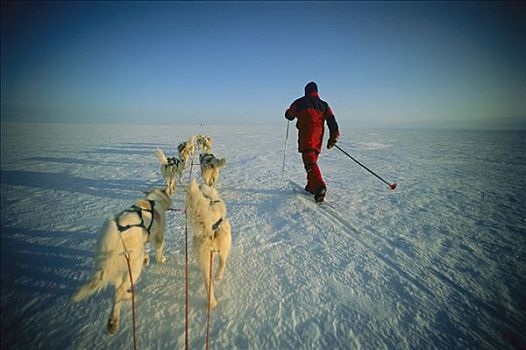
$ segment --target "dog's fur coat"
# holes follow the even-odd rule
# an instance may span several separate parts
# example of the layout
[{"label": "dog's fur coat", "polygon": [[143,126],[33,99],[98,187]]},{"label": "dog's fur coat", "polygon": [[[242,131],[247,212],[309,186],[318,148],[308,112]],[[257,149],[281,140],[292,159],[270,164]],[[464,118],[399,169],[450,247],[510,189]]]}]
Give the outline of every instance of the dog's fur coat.
[{"label": "dog's fur coat", "polygon": [[184,162],[180,159],[175,157],[169,158],[166,157],[161,149],[157,147],[156,151],[156,155],[161,165],[161,173],[165,181],[167,193],[172,197],[175,193],[177,176],[182,184],[183,173],[184,171]]},{"label": "dog's fur coat", "polygon": [[[156,249],[156,259],[158,263],[164,263],[166,259],[163,253],[165,222],[166,224],[165,213],[171,204],[171,199],[164,189],[155,189],[146,193],[145,199],[137,200],[133,209],[122,212],[118,215],[109,218],[105,221],[99,236],[96,252],[96,269],[89,282],[80,288],[73,296],[73,300],[77,302],[103,289],[110,284],[115,285],[115,292],[113,305],[106,328],[110,334],[114,334],[119,327],[121,303],[123,299],[128,299],[132,296],[129,291],[131,286],[127,262],[124,253],[128,250],[131,270],[134,284],[138,281],[142,271],[143,265],[147,263],[148,259],[143,246],[148,242],[153,242]],[[153,223],[152,220],[152,209],[153,211]],[[154,203],[153,208],[150,202]]]},{"label": "dog's fur coat", "polygon": [[217,159],[213,154],[209,153],[204,153],[199,155],[200,166],[202,177],[205,184],[209,186],[215,186],[217,182],[219,176],[219,172],[226,164],[226,158]]},{"label": "dog's fur coat", "polygon": [[178,146],[178,149],[180,156],[179,158],[184,161],[184,168],[188,167],[189,161],[192,157],[193,158],[195,152],[195,148],[194,144],[195,136],[191,136],[188,141],[180,143]]},{"label": "dog's fur coat", "polygon": [[197,135],[196,138],[197,141],[196,141],[198,148],[199,148],[205,153],[210,153],[212,150],[212,145],[213,141],[212,141],[211,137],[207,137],[203,135]]},{"label": "dog's fur coat", "polygon": [[188,188],[186,199],[186,208],[188,221],[188,225],[193,234],[193,246],[195,258],[197,263],[200,267],[202,272],[207,296],[210,287],[210,304],[211,308],[216,307],[218,303],[215,297],[214,292],[213,284],[210,280],[210,265],[211,251],[217,251],[219,254],[219,264],[215,279],[222,279],[231,248],[231,226],[229,221],[226,217],[226,206],[219,196],[216,189],[205,184],[199,187],[194,178]]}]

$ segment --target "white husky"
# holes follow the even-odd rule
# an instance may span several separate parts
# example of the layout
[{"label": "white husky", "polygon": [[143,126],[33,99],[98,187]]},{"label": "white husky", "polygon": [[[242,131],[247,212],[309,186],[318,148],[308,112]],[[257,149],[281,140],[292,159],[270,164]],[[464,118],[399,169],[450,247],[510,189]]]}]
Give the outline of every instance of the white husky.
[{"label": "white husky", "polygon": [[202,176],[204,183],[210,186],[215,186],[217,182],[219,176],[219,172],[226,164],[226,158],[217,159],[213,154],[209,153],[204,153],[199,155],[200,167]]},{"label": "white husky", "polygon": [[110,334],[114,334],[119,327],[121,303],[123,299],[131,298],[130,281],[127,260],[125,254],[129,254],[130,269],[134,283],[139,279],[143,266],[148,261],[148,257],[145,253],[144,246],[147,242],[154,242],[156,250],[156,259],[158,263],[163,263],[167,260],[163,254],[165,219],[165,212],[170,207],[171,199],[164,189],[155,189],[146,193],[145,199],[137,200],[135,205],[115,216],[107,218],[103,226],[98,241],[96,253],[96,269],[89,282],[80,288],[73,296],[73,300],[77,302],[103,289],[110,284],[115,285],[115,293],[113,305],[106,328]]},{"label": "white husky", "polygon": [[176,185],[177,176],[182,184],[184,168],[184,162],[180,159],[176,157],[168,158],[164,155],[163,151],[159,148],[156,149],[156,155],[161,165],[161,173],[165,181],[167,192],[172,197],[175,193]]},{"label": "white husky", "polygon": [[226,217],[226,206],[219,196],[216,189],[205,184],[199,187],[194,178],[189,186],[186,198],[186,208],[188,221],[188,225],[193,233],[193,248],[196,261],[200,267],[203,275],[207,296],[210,287],[210,304],[211,308],[216,307],[218,303],[214,295],[214,291],[212,281],[210,281],[210,265],[211,251],[219,252],[219,263],[217,272],[215,278],[219,280],[223,277],[224,271],[230,254],[231,246],[231,226],[229,221]]}]

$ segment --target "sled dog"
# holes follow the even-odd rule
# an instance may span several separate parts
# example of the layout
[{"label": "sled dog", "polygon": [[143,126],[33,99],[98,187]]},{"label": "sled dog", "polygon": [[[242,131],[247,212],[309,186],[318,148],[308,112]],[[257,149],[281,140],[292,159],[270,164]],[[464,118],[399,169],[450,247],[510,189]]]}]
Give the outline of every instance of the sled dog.
[{"label": "sled dog", "polygon": [[117,215],[107,218],[102,227],[98,240],[95,257],[96,263],[96,268],[89,282],[84,285],[73,295],[72,299],[77,302],[103,289],[110,284],[114,284],[115,290],[113,305],[107,325],[107,331],[111,334],[115,334],[119,327],[121,304],[122,300],[131,298],[131,286],[126,255],[129,254],[129,262],[134,284],[138,281],[144,264],[148,263],[148,257],[145,253],[144,246],[147,242],[153,242],[155,246],[157,263],[163,263],[167,260],[163,254],[165,220],[165,212],[170,207],[171,199],[164,189],[155,189],[146,193],[145,198],[137,200],[133,206]]},{"label": "sled dog", "polygon": [[165,181],[166,191],[170,197],[175,194],[177,176],[179,179],[180,183],[182,183],[184,169],[184,165],[182,160],[176,157],[168,158],[164,155],[163,151],[159,148],[156,149],[156,155],[161,165],[161,173]]},{"label": "sled dog", "polygon": [[184,167],[185,169],[188,165],[189,160],[192,158],[195,152],[195,148],[194,143],[195,136],[191,136],[188,141],[180,143],[178,146],[178,149],[180,156],[179,158],[184,161]]},{"label": "sled dog", "polygon": [[225,166],[226,162],[226,158],[217,159],[213,154],[209,153],[202,153],[199,158],[201,171],[204,183],[209,186],[215,186],[219,176],[219,171]]},{"label": "sled dog", "polygon": [[214,295],[214,290],[212,281],[210,281],[210,267],[211,251],[218,252],[219,258],[218,270],[215,276],[215,280],[220,280],[223,276],[231,248],[231,226],[229,221],[226,216],[226,207],[223,201],[219,196],[216,189],[205,184],[198,186],[197,182],[193,179],[189,186],[186,197],[186,206],[188,221],[188,225],[192,232],[193,236],[193,246],[195,258],[202,272],[207,296],[210,287],[210,304],[211,308],[216,307],[218,303]]},{"label": "sled dog", "polygon": [[203,135],[197,135],[196,138],[197,141],[196,141],[198,148],[199,148],[205,153],[210,153],[212,150],[212,144],[213,142],[211,138]]}]

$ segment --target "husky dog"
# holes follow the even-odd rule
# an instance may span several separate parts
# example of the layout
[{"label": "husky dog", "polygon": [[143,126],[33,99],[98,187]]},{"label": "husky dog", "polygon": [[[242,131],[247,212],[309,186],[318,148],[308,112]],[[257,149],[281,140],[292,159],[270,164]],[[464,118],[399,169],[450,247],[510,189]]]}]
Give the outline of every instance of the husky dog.
[{"label": "husky dog", "polygon": [[192,158],[195,152],[195,148],[194,143],[195,136],[191,136],[188,141],[180,143],[178,146],[178,149],[180,156],[179,158],[184,161],[184,167],[185,169],[188,165],[189,160]]},{"label": "husky dog", "polygon": [[176,157],[168,158],[164,155],[163,151],[159,147],[156,150],[156,155],[161,165],[161,173],[165,181],[166,187],[167,192],[169,196],[173,196],[175,193],[177,176],[179,179],[180,183],[182,183],[184,168],[183,161]]},{"label": "husky dog", "polygon": [[131,298],[131,286],[126,255],[129,255],[129,264],[134,284],[139,280],[143,266],[149,260],[143,248],[147,242],[153,242],[156,249],[156,259],[158,263],[163,263],[167,260],[163,253],[165,218],[165,213],[171,204],[171,199],[164,189],[155,189],[146,193],[145,199],[136,200],[135,205],[117,215],[106,219],[99,236],[96,252],[96,269],[88,283],[83,286],[73,295],[72,299],[77,302],[103,289],[110,284],[115,285],[115,292],[113,305],[106,328],[110,334],[114,334],[119,327],[121,304],[122,300]]},{"label": "husky dog", "polygon": [[198,148],[199,148],[205,153],[210,153],[212,149],[212,144],[213,142],[211,138],[203,135],[197,135],[196,138],[197,141],[196,141]]},{"label": "husky dog", "polygon": [[213,154],[209,153],[202,153],[199,157],[201,172],[203,179],[204,183],[209,186],[215,186],[219,176],[219,171],[225,166],[226,162],[226,158],[217,159]]},{"label": "husky dog", "polygon": [[193,246],[195,258],[197,263],[200,267],[202,272],[207,296],[210,289],[210,304],[211,308],[216,307],[218,303],[214,295],[213,285],[210,279],[210,260],[212,251],[219,253],[219,264],[215,279],[219,280],[223,277],[224,271],[230,254],[231,246],[231,226],[229,221],[226,217],[226,206],[219,196],[216,189],[205,184],[198,186],[194,178],[189,186],[186,198],[186,208],[188,216],[188,224],[193,234]]}]

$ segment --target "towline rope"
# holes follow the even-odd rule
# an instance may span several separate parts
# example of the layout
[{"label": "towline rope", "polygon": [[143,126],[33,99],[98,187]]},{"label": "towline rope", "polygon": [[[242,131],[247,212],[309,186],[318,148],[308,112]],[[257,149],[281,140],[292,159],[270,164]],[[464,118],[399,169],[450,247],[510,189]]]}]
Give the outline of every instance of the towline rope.
[{"label": "towline rope", "polygon": [[[189,270],[188,247],[188,215],[186,209],[186,204],[184,209],[185,217],[185,349],[187,350],[189,349],[189,345],[188,314],[188,280]],[[191,181],[192,177],[192,171],[194,163],[195,152],[192,156],[192,162],[190,163],[189,182]]]},{"label": "towline rope", "polygon": [[122,237],[122,235],[120,232],[119,237],[123,246],[124,252],[121,254],[125,257],[127,264],[129,275],[131,288],[132,300],[132,320],[133,342],[133,349],[135,350],[137,349],[136,330],[136,318],[135,311],[134,286],[131,269],[130,260],[130,252],[127,248]]},{"label": "towline rope", "polygon": [[181,212],[185,212],[185,209],[173,208],[169,208],[166,210],[170,211]]},{"label": "towline rope", "polygon": [[206,336],[206,340],[205,342],[206,346],[206,350],[210,349],[209,348],[209,335],[210,321],[211,301],[211,297],[212,277],[212,273],[214,254],[214,250],[211,250],[210,253],[209,279],[208,292],[208,310],[207,321]]},{"label": "towline rope", "polygon": [[[188,216],[186,208],[180,209],[171,208],[168,210],[173,211],[184,212],[185,216],[185,349],[188,350],[189,346],[188,313],[188,281],[189,269],[188,246]],[[209,275],[208,298],[208,313],[207,317],[206,340],[206,350],[210,349],[209,348],[209,336],[210,322],[211,300],[212,273],[214,254],[214,250],[210,250],[210,268]],[[193,162],[195,154],[192,157],[192,162],[190,163],[189,182],[192,178],[192,173],[194,162]],[[131,278],[131,271],[130,276]],[[135,332],[134,335],[135,338]]]},{"label": "towline rope", "polygon": [[136,331],[136,316],[135,309],[134,286],[131,269],[130,262],[130,256],[129,252],[125,252],[124,256],[125,256],[127,263],[128,270],[129,274],[131,287],[132,301],[132,313],[133,335],[133,342],[134,350],[138,349],[137,348]]}]

